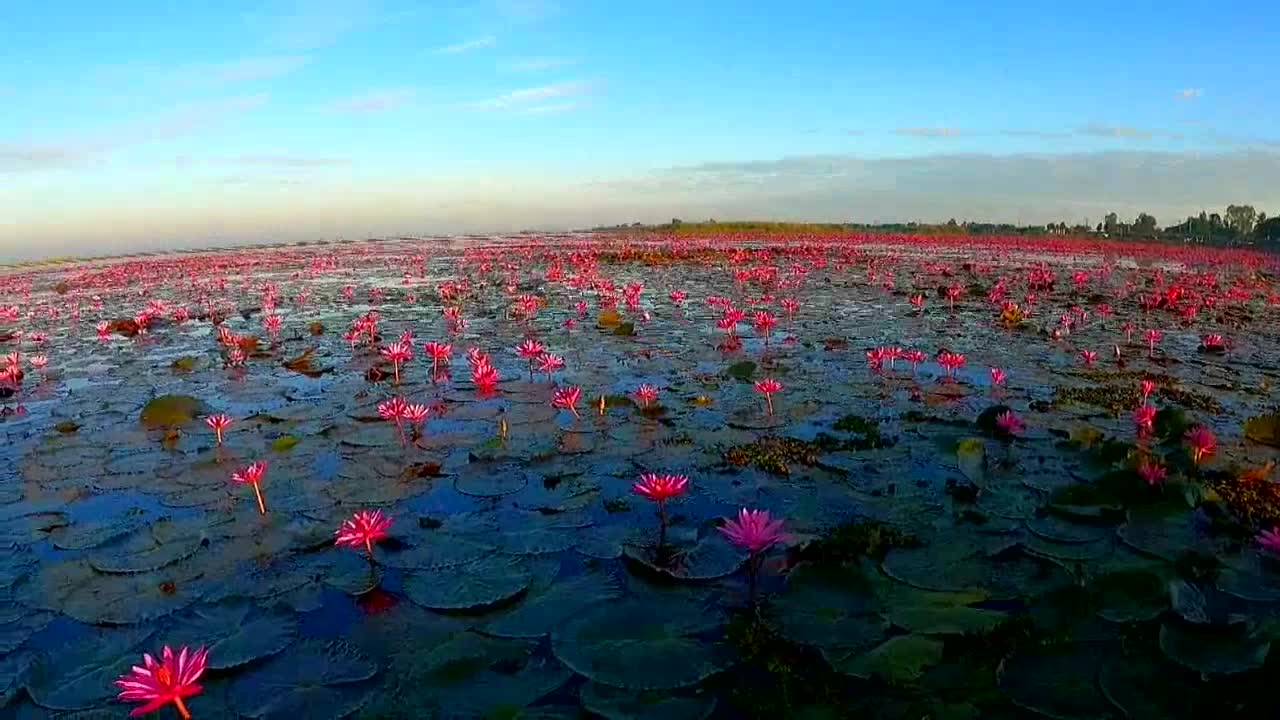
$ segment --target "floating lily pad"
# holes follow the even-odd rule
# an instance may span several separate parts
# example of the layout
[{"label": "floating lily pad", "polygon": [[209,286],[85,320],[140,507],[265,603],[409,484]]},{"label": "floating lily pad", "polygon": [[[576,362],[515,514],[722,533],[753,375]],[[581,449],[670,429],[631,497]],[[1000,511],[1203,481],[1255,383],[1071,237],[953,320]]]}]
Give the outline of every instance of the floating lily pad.
[{"label": "floating lily pad", "polygon": [[891,638],[869,651],[850,654],[831,663],[838,672],[867,679],[874,675],[894,684],[906,684],[918,681],[925,670],[941,661],[943,650],[942,641],[922,635],[902,635]]},{"label": "floating lily pad", "polygon": [[153,572],[126,574],[112,574],[98,573],[85,561],[70,561],[46,566],[19,589],[16,598],[28,606],[60,612],[88,624],[129,624],[154,619],[181,610],[198,600],[208,590],[208,584],[200,579],[200,572],[189,565],[178,564]]},{"label": "floating lily pad", "polygon": [[87,638],[81,638],[62,648],[40,654],[32,663],[26,675],[26,687],[33,700],[43,707],[55,710],[75,710],[91,708],[114,696],[119,691],[111,683],[141,659],[141,651],[154,652],[151,648],[138,648],[153,635],[148,627],[116,630],[94,630]]},{"label": "floating lily pad", "polygon": [[144,426],[150,428],[169,428],[182,426],[192,422],[203,410],[203,405],[200,400],[190,396],[182,395],[162,395],[152,399],[142,408],[140,419]]},{"label": "floating lily pad", "polygon": [[1093,644],[1075,643],[1071,644],[1027,648],[1016,652],[1001,663],[998,673],[999,686],[1014,704],[1056,720],[1103,720],[1113,716],[1113,709],[1101,692],[1098,682],[1099,668],[1099,654],[1105,650]]},{"label": "floating lily pad", "polygon": [[487,606],[513,598],[528,588],[533,576],[528,566],[521,557],[497,556],[485,558],[462,565],[413,572],[404,579],[405,593],[412,601],[427,608],[439,610],[464,610]]},{"label": "floating lily pad", "polygon": [[579,697],[583,709],[608,720],[704,720],[716,709],[716,696],[709,692],[691,692],[680,694],[663,691],[639,691],[617,688],[589,681],[580,690]]},{"label": "floating lily pad", "polygon": [[979,438],[967,438],[958,442],[956,446],[956,457],[959,468],[966,478],[978,485],[984,484],[986,477],[986,451],[984,441]]},{"label": "floating lily pad", "polygon": [[675,552],[670,562],[656,563],[654,548],[631,544],[623,545],[623,554],[629,559],[643,565],[651,570],[677,579],[698,581],[714,579],[730,575],[737,571],[747,559],[748,555],[730,542],[720,532],[711,532],[688,550]]},{"label": "floating lily pad", "polygon": [[64,550],[80,550],[91,549],[134,532],[143,525],[143,518],[128,518],[119,520],[85,523],[75,523],[52,532],[50,536],[55,547]]},{"label": "floating lily pad", "polygon": [[454,482],[455,487],[460,493],[480,497],[495,497],[512,494],[521,490],[528,484],[528,476],[519,469],[509,467],[494,469],[488,473],[471,471],[456,478]]},{"label": "floating lily pad", "polygon": [[868,576],[868,571],[856,565],[819,565],[808,563],[797,566],[788,576],[786,591],[774,598],[780,633],[784,638],[800,643],[847,649],[871,647],[882,639],[889,624],[876,612],[880,608],[875,586]]},{"label": "floating lily pad", "polygon": [[1121,623],[1147,621],[1157,617],[1169,606],[1167,573],[1154,568],[1149,570],[1136,569],[1111,572],[1095,580],[1093,586],[1099,593],[1099,616],[1109,621]]},{"label": "floating lily pad", "polygon": [[174,646],[207,647],[209,651],[208,667],[216,671],[237,667],[282,651],[295,641],[298,634],[298,620],[294,614],[281,612],[255,613],[251,605],[218,605],[200,607],[179,619],[165,641]]},{"label": "floating lily pad", "polygon": [[1245,437],[1252,441],[1280,448],[1280,413],[1272,413],[1266,415],[1250,418],[1244,424]]},{"label": "floating lily pad", "polygon": [[1260,668],[1265,662],[1271,646],[1271,640],[1252,630],[1242,623],[1234,626],[1207,625],[1197,626],[1174,622],[1167,622],[1161,626],[1159,641],[1161,650],[1172,660],[1195,671],[1207,674],[1233,674]]},{"label": "floating lily pad", "polygon": [[669,598],[663,605],[639,599],[611,602],[594,606],[571,618],[552,633],[552,646],[555,656],[575,671],[596,682],[615,687],[634,690],[666,690],[694,685],[728,667],[733,661],[732,653],[722,642],[694,637],[721,625],[720,615],[691,600]]},{"label": "floating lily pad", "polygon": [[207,541],[203,537],[195,535],[174,538],[163,544],[156,544],[149,533],[133,541],[123,543],[119,546],[107,547],[88,555],[89,564],[97,571],[107,573],[136,573],[153,571],[188,558],[195,554]]},{"label": "floating lily pad", "polygon": [[378,562],[389,567],[411,570],[431,570],[461,565],[477,560],[494,551],[492,546],[469,538],[437,531],[436,534],[427,535],[414,545],[404,550],[395,552],[386,552],[379,550],[375,556]]},{"label": "floating lily pad", "polygon": [[300,641],[284,652],[273,657],[256,669],[239,676],[231,686],[228,697],[232,708],[241,715],[270,720],[338,720],[359,709],[369,698],[373,689],[360,682],[374,677],[379,667],[348,642],[340,640],[326,641],[308,639]]},{"label": "floating lily pad", "polygon": [[501,637],[532,638],[544,636],[562,622],[595,604],[618,599],[622,593],[622,587],[615,577],[599,573],[591,573],[555,581],[546,588],[531,594],[516,606],[482,628],[485,633]]},{"label": "floating lily pad", "polygon": [[281,453],[286,452],[294,448],[301,441],[297,436],[287,435],[274,439],[271,444],[271,448],[273,452]]}]

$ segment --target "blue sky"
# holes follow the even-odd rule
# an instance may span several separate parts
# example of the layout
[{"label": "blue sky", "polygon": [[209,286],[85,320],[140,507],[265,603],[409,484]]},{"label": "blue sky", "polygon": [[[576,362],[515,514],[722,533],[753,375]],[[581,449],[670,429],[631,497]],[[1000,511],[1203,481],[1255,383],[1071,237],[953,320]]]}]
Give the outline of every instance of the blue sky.
[{"label": "blue sky", "polygon": [[[0,47],[0,229],[0,255],[142,247],[397,232],[494,231],[706,215],[881,220],[959,216],[1036,221],[1097,217],[1108,202],[1121,212],[1151,207],[1163,222],[1206,203],[1251,202],[1280,213],[1280,99],[1274,36],[1280,13],[1273,3],[1072,3],[1068,13],[1041,4],[1000,0],[977,10],[955,2],[591,2],[587,0],[487,0],[429,3],[382,0],[178,3],[62,1],[7,4]],[[1130,185],[1090,182],[1101,176],[1130,177]]]}]

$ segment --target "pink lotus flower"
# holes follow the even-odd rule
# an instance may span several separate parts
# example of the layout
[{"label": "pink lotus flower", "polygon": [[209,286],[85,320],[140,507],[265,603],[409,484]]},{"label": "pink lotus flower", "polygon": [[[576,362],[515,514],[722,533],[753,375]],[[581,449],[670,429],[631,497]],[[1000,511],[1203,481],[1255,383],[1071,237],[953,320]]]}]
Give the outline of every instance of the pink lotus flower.
[{"label": "pink lotus flower", "polygon": [[772,328],[778,324],[777,318],[770,313],[763,311],[759,311],[754,314],[754,326],[757,331],[763,332],[765,340],[765,344],[768,345]]},{"label": "pink lotus flower", "polygon": [[1089,367],[1092,367],[1097,358],[1097,352],[1090,350],[1081,350],[1079,355],[1084,364]]},{"label": "pink lotus flower", "polygon": [[687,297],[686,292],[679,290],[674,290],[670,292],[669,297],[674,305],[681,306]]},{"label": "pink lotus flower", "polygon": [[478,391],[482,394],[487,394],[493,392],[497,387],[500,380],[500,376],[498,372],[489,362],[486,357],[482,362],[472,363],[472,379]]},{"label": "pink lotus flower", "polygon": [[1143,403],[1145,404],[1152,393],[1156,390],[1157,386],[1155,382],[1149,379],[1144,379],[1139,383],[1139,388]]},{"label": "pink lotus flower", "polygon": [[1269,530],[1262,530],[1259,534],[1256,539],[1261,548],[1273,554],[1280,555],[1280,527],[1276,527]]},{"label": "pink lotus flower", "polygon": [[788,541],[789,537],[783,530],[784,523],[782,519],[773,520],[767,511],[742,508],[736,520],[726,518],[719,530],[735,544],[747,550],[753,555],[757,555],[778,543]]},{"label": "pink lotus flower", "polygon": [[432,377],[434,381],[440,363],[450,364],[453,349],[451,344],[432,341],[424,344],[424,350],[432,359]]},{"label": "pink lotus flower", "polygon": [[1167,474],[1167,469],[1158,463],[1143,460],[1136,469],[1138,476],[1150,486],[1161,484],[1165,481]]},{"label": "pink lotus flower", "polygon": [[29,356],[28,360],[29,363],[34,369],[41,370],[47,367],[49,361],[47,356],[43,354],[37,354]]},{"label": "pink lotus flower", "polygon": [[793,323],[794,315],[799,309],[801,307],[801,303],[797,300],[793,298],[783,298],[780,302],[781,308],[786,312],[789,326]]},{"label": "pink lotus flower", "polygon": [[652,501],[657,502],[660,506],[668,500],[684,493],[689,479],[684,475],[646,473],[641,475],[640,480],[633,485],[634,491]]},{"label": "pink lotus flower", "polygon": [[918,312],[922,312],[925,299],[923,294],[917,294],[910,297],[910,302]]},{"label": "pink lotus flower", "polygon": [[659,394],[659,388],[650,384],[643,384],[638,387],[634,393],[635,398],[641,403],[642,407],[649,407],[657,398]]},{"label": "pink lotus flower", "polygon": [[764,395],[766,399],[768,415],[773,416],[772,394],[780,392],[784,389],[783,384],[775,379],[771,378],[766,378],[756,382],[754,386],[756,390]]},{"label": "pink lotus flower", "polygon": [[966,363],[966,356],[961,353],[947,351],[943,351],[938,354],[937,361],[944,370],[944,376],[948,378],[954,378],[955,372]]},{"label": "pink lotus flower", "polygon": [[261,461],[253,463],[242,470],[233,473],[231,477],[232,481],[241,484],[251,485],[254,491],[259,509],[261,514],[265,515],[265,505],[263,496],[260,488],[260,484],[264,476],[266,469],[266,463]]},{"label": "pink lotus flower", "polygon": [[903,356],[912,366],[912,372],[915,373],[919,364],[927,360],[927,354],[920,350],[909,350],[904,352]]},{"label": "pink lotus flower", "polygon": [[1159,343],[1163,336],[1163,334],[1160,330],[1152,328],[1147,330],[1143,336],[1149,347],[1149,354],[1154,354],[1155,346]]},{"label": "pink lotus flower", "polygon": [[397,386],[400,382],[400,369],[401,363],[408,361],[412,358],[412,345],[408,342],[402,341],[398,341],[382,348],[380,354],[389,360],[393,363],[394,377],[394,381]]},{"label": "pink lotus flower", "polygon": [[282,320],[280,316],[273,314],[269,314],[263,317],[263,325],[268,334],[274,337],[278,335],[282,326]]},{"label": "pink lotus flower", "polygon": [[109,339],[110,333],[110,324],[106,321],[100,321],[95,327],[99,340],[105,340]]},{"label": "pink lotus flower", "polygon": [[1005,434],[1010,436],[1017,435],[1025,429],[1025,423],[1011,410],[1007,410],[998,416],[995,421],[996,427]]},{"label": "pink lotus flower", "polygon": [[1144,404],[1135,410],[1133,414],[1133,420],[1140,434],[1150,433],[1154,427],[1154,422],[1157,412],[1154,406]]},{"label": "pink lotus flower", "polygon": [[223,444],[223,433],[233,422],[231,418],[225,414],[217,414],[209,416],[205,419],[205,423],[215,432],[217,445]]},{"label": "pink lotus flower", "polygon": [[1221,334],[1207,334],[1201,337],[1201,348],[1205,350],[1218,350],[1225,349],[1225,340]]},{"label": "pink lotus flower", "polygon": [[392,523],[392,517],[383,515],[381,510],[355,512],[350,519],[345,520],[335,532],[335,545],[356,548],[364,545],[370,558],[373,557],[372,544],[389,537],[388,531]]},{"label": "pink lotus flower", "polygon": [[243,349],[239,347],[235,347],[228,353],[227,360],[227,366],[235,368],[243,367],[247,359],[247,356]]},{"label": "pink lotus flower", "polygon": [[415,426],[420,426],[427,418],[429,414],[429,409],[427,405],[414,403],[406,405],[403,411],[403,418]]},{"label": "pink lotus flower", "polygon": [[169,646],[163,646],[159,663],[151,654],[143,654],[143,666],[133,666],[129,672],[121,676],[113,683],[122,690],[116,698],[122,702],[146,703],[130,712],[130,717],[137,717],[158,710],[172,702],[183,720],[190,720],[191,714],[185,704],[185,699],[199,694],[204,690],[197,682],[204,672],[207,664],[207,649],[202,647],[192,651],[183,645],[176,655]]},{"label": "pink lotus flower", "polygon": [[1005,384],[1006,378],[1006,373],[1001,368],[992,367],[989,369],[992,385],[995,386],[1001,386]]},{"label": "pink lotus flower", "polygon": [[565,361],[563,357],[552,353],[544,353],[537,358],[538,371],[546,374],[548,382],[552,382],[552,373],[565,368]]},{"label": "pink lotus flower", "polygon": [[568,386],[568,387],[557,389],[554,393],[551,405],[556,408],[569,410],[575,418],[579,417],[576,407],[581,395],[581,389],[577,386]]},{"label": "pink lotus flower", "polygon": [[1216,439],[1211,431],[1206,427],[1201,425],[1188,430],[1184,436],[1184,440],[1192,452],[1194,462],[1198,464],[1205,458],[1215,453],[1216,445]]}]

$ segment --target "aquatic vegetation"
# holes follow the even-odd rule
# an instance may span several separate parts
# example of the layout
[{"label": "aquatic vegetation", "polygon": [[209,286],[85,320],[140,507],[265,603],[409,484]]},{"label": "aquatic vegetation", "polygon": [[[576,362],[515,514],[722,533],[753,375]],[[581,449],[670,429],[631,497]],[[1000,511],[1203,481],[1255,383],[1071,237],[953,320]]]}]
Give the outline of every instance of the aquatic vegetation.
[{"label": "aquatic vegetation", "polygon": [[[196,715],[368,720],[401,717],[768,717],[1265,717],[1272,707],[1274,608],[1280,601],[1280,488],[1273,471],[1280,434],[1274,403],[1280,261],[1248,251],[1075,239],[864,234],[847,228],[760,227],[737,230],[638,229],[609,233],[324,244],[135,258],[16,271],[0,281],[0,556],[0,704],[15,717],[110,715],[115,678],[155,641],[209,651]],[[270,460],[272,513],[265,513],[266,464]]]},{"label": "aquatic vegetation", "polygon": [[154,712],[172,703],[183,720],[191,720],[192,716],[185,703],[185,699],[199,695],[204,689],[197,682],[204,673],[208,659],[208,652],[204,647],[191,650],[183,645],[176,654],[167,644],[162,650],[159,662],[150,653],[144,654],[142,666],[133,666],[130,671],[114,682],[121,690],[117,698],[123,702],[140,702],[145,704],[131,711],[130,715],[135,717]]}]

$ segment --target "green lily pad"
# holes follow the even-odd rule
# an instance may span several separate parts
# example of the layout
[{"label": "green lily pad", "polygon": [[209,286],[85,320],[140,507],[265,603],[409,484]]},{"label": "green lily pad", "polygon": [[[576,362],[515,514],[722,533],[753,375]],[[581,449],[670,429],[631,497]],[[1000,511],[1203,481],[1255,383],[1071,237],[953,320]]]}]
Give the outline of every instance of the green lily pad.
[{"label": "green lily pad", "polygon": [[107,547],[89,554],[88,562],[97,571],[107,573],[134,573],[154,571],[188,558],[195,554],[206,542],[205,538],[195,535],[174,538],[163,544],[157,544],[149,533],[144,533],[137,537],[115,546]]},{"label": "green lily pad", "polygon": [[852,649],[870,647],[881,640],[889,624],[875,612],[879,607],[876,589],[868,576],[869,572],[856,564],[833,565],[805,563],[794,568],[788,576],[786,590],[774,598],[774,607],[777,614],[780,635],[794,642],[829,647]]},{"label": "green lily pad", "polygon": [[501,637],[524,638],[534,638],[544,636],[565,620],[576,615],[592,605],[618,599],[622,594],[621,584],[614,577],[600,573],[589,573],[584,575],[567,578],[552,583],[547,587],[531,594],[518,605],[483,627],[485,633]]},{"label": "green lily pad", "polygon": [[27,671],[25,683],[28,692],[37,704],[53,710],[77,710],[91,708],[114,696],[119,690],[111,683],[135,664],[140,664],[142,651],[155,652],[148,648],[139,648],[153,633],[147,627],[115,630],[95,630],[86,638],[82,638],[62,648],[40,654],[32,663]]},{"label": "green lily pad", "polygon": [[985,444],[981,438],[966,438],[957,443],[955,452],[958,466],[964,476],[976,485],[984,485],[986,473],[986,451]]},{"label": "green lily pad", "polygon": [[724,370],[724,374],[729,377],[735,379],[745,382],[750,380],[753,376],[756,370],[757,364],[752,361],[746,360],[733,363]]},{"label": "green lily pad", "polygon": [[480,497],[497,497],[511,494],[522,490],[528,483],[528,477],[524,472],[516,468],[506,467],[487,473],[471,472],[457,476],[454,482],[455,489],[462,494]]},{"label": "green lily pad", "polygon": [[291,435],[287,435],[274,439],[271,444],[271,448],[273,452],[282,453],[290,450],[300,443],[300,439]]},{"label": "green lily pad", "polygon": [[134,532],[145,523],[141,518],[130,518],[103,522],[75,523],[56,530],[49,535],[55,547],[62,550],[82,550],[91,549]]},{"label": "green lily pad", "polygon": [[730,575],[737,571],[747,559],[748,555],[730,542],[718,531],[709,534],[688,550],[676,552],[669,564],[656,563],[653,548],[630,544],[623,545],[623,554],[629,559],[643,565],[651,570],[676,579],[696,581],[715,579]]},{"label": "green lily pad", "polygon": [[184,395],[162,395],[154,398],[145,404],[141,411],[140,418],[141,422],[145,427],[157,429],[178,427],[192,422],[196,416],[203,412],[203,403],[196,398]]},{"label": "green lily pad", "polygon": [[357,710],[367,702],[374,689],[360,682],[374,677],[379,667],[348,642],[341,640],[327,641],[308,639],[298,642],[284,652],[273,657],[256,669],[239,676],[230,687],[228,696],[231,707],[239,714],[254,718],[289,720],[338,720]]},{"label": "green lily pad", "polygon": [[1102,576],[1093,582],[1093,587],[1099,594],[1099,616],[1109,621],[1118,623],[1141,622],[1156,618],[1169,607],[1168,584],[1168,573],[1159,568],[1145,569],[1119,570]]},{"label": "green lily pad", "polygon": [[976,592],[960,593],[939,593],[920,590],[893,582],[888,591],[881,592],[888,619],[896,626],[920,635],[982,633],[987,632],[1008,619],[1008,615],[999,611],[968,607],[987,598],[985,593]]},{"label": "green lily pad", "polygon": [[1161,649],[1167,657],[1183,666],[1204,674],[1233,674],[1260,668],[1265,662],[1271,646],[1271,640],[1251,630],[1244,624],[1232,626],[1210,625],[1199,626],[1175,622],[1165,622],[1161,627],[1159,642]]},{"label": "green lily pad", "polygon": [[591,607],[570,619],[552,633],[552,648],[557,658],[575,671],[598,683],[631,690],[667,690],[694,685],[730,666],[734,660],[731,650],[722,642],[694,637],[721,625],[722,616],[693,599],[667,598],[663,604],[636,599],[605,603]]},{"label": "green lily pad", "polygon": [[462,565],[479,559],[494,551],[493,546],[461,536],[447,534],[441,531],[426,535],[421,541],[404,550],[396,552],[377,551],[376,558],[379,563],[390,567],[408,570],[431,570]]},{"label": "green lily pad", "polygon": [[175,564],[158,571],[128,574],[107,574],[96,572],[86,561],[69,561],[44,567],[17,591],[16,600],[31,607],[61,612],[77,620],[91,624],[130,624],[150,620],[176,612],[199,600],[208,589],[208,583],[200,578],[201,572],[190,565]]},{"label": "green lily pad", "polygon": [[627,690],[593,682],[588,682],[582,686],[578,696],[583,709],[608,720],[702,720],[715,711],[716,697],[713,693],[695,691],[683,694],[664,692]]},{"label": "green lily pad", "polygon": [[1280,413],[1273,413],[1248,419],[1244,425],[1244,433],[1246,438],[1254,442],[1265,444],[1274,447],[1280,447]]},{"label": "green lily pad", "polygon": [[254,613],[251,605],[218,605],[199,607],[176,623],[165,641],[174,646],[207,647],[209,652],[208,667],[213,670],[223,670],[240,666],[282,651],[295,641],[298,634],[298,622],[296,614],[284,612]]},{"label": "green lily pad", "polygon": [[831,663],[834,669],[841,673],[866,679],[875,676],[893,684],[907,684],[917,682],[925,670],[942,660],[943,646],[942,641],[923,635],[900,635],[890,639],[869,651],[849,654]]},{"label": "green lily pad", "polygon": [[1009,699],[1016,705],[1058,720],[1101,720],[1111,718],[1114,714],[1113,709],[1101,692],[1098,681],[1099,669],[1098,659],[1101,648],[1094,644],[1070,643],[1060,645],[1032,647],[1017,651],[1001,663],[998,672],[998,684]]},{"label": "green lily pad", "polygon": [[470,563],[431,570],[416,571],[405,577],[404,584],[405,594],[414,602],[426,608],[438,610],[466,610],[492,605],[517,596],[528,588],[533,578],[532,573],[523,558],[510,556],[495,556],[481,559]]}]

